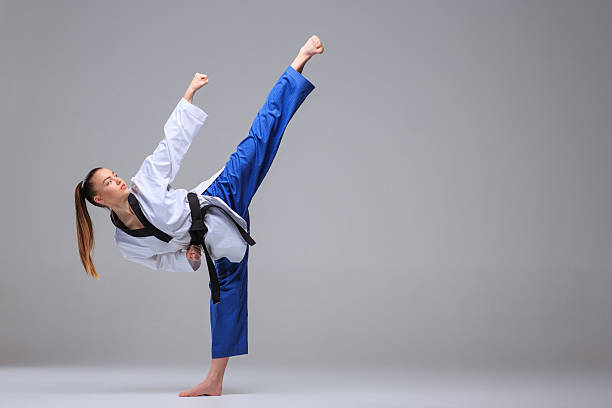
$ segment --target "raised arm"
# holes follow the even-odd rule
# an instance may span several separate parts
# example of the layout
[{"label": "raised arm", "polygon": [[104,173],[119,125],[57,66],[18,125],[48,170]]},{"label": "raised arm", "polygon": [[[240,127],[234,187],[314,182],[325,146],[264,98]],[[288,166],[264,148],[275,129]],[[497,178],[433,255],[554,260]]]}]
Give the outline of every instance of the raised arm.
[{"label": "raised arm", "polygon": [[208,116],[204,111],[192,103],[195,92],[209,82],[206,75],[196,73],[184,96],[179,101],[164,126],[164,137],[152,154],[146,157],[137,173],[131,180],[140,188],[146,190],[151,186],[153,191],[157,191],[161,187],[163,192],[175,178],[179,170],[183,160],[195,136],[199,131]]}]

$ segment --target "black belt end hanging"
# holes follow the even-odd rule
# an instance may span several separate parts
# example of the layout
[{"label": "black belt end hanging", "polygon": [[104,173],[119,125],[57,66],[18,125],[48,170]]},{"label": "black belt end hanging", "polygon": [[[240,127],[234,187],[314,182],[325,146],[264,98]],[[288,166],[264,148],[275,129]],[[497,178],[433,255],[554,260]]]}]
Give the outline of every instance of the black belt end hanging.
[{"label": "black belt end hanging", "polygon": [[189,230],[191,237],[190,245],[201,245],[205,253],[211,286],[213,304],[220,303],[220,287],[216,270],[214,263],[209,253],[205,244],[204,237],[207,232],[207,228],[204,222],[204,216],[206,211],[211,207],[216,207],[220,209],[228,215],[238,229],[241,235],[248,245],[253,246],[255,242],[248,232],[239,225],[234,218],[229,215],[223,208],[213,204],[200,208],[199,200],[196,193],[191,192],[187,193],[191,214],[192,224]]},{"label": "black belt end hanging", "polygon": [[227,214],[239,231],[241,235],[248,245],[252,246],[256,243],[246,230],[241,227],[232,216],[228,214],[223,208],[213,204],[200,208],[199,200],[196,193],[190,192],[187,194],[191,213],[192,224],[189,230],[191,237],[190,245],[201,245],[205,253],[210,279],[213,305],[220,302],[220,286],[215,266],[205,244],[204,237],[207,232],[207,228],[204,222],[204,216],[207,210],[211,207],[217,207]]},{"label": "black belt end hanging", "polygon": [[204,250],[210,278],[213,304],[216,304],[220,302],[220,287],[214,263],[208,251],[204,241],[204,237],[207,231],[207,227],[205,225],[198,198],[196,194],[192,192],[187,194],[191,213],[192,224],[189,230],[191,237],[190,245],[201,245]]}]

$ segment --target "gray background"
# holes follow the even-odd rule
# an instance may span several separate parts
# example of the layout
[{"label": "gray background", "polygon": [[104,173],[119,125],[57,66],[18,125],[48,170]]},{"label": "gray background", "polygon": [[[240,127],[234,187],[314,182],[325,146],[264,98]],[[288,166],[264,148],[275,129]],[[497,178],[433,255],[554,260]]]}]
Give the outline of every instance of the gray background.
[{"label": "gray background", "polygon": [[206,268],[192,274],[155,271],[124,260],[114,245],[108,212],[87,204],[95,226],[95,262],[101,281],[87,278],[77,253],[73,188],[94,165],[111,168],[128,181],[162,138],[162,127],[196,71],[208,74],[210,82],[193,101],[210,115],[186,156],[174,187],[191,188],[221,167],[247,132],[268,92],[309,36],[317,33],[327,50],[307,63],[303,74],[317,86],[289,124],[274,163],[250,206],[252,234],[258,244],[251,249],[249,268],[249,354],[232,360],[241,363],[312,363],[446,366],[607,367],[612,363],[612,250],[611,136],[611,3],[594,1],[298,2],[2,2],[0,7],[2,151],[2,198],[3,228],[0,309],[0,365],[124,363],[205,365],[210,358],[209,293]]}]

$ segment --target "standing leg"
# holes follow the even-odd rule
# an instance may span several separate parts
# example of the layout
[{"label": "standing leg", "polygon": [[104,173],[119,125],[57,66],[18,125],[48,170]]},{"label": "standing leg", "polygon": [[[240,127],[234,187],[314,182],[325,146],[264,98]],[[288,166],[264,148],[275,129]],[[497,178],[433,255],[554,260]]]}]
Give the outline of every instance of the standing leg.
[{"label": "standing leg", "polygon": [[[213,358],[206,379],[195,387],[189,390],[181,392],[178,396],[190,396],[205,395],[218,396],[222,394],[222,383],[225,370],[230,357],[225,358]],[[201,391],[197,391],[198,387]]]},{"label": "standing leg", "polygon": [[[211,348],[212,360],[208,375],[205,380],[191,389],[182,392],[178,396],[217,395],[221,395],[223,378],[226,366],[230,356],[236,356],[248,353],[248,321],[247,298],[248,276],[247,272],[249,248],[247,245],[246,253],[240,263],[232,263],[225,257],[214,261],[219,280],[221,303],[214,304],[210,298],[210,317],[212,340]],[[247,210],[245,217],[247,224],[247,229],[250,229],[250,218]]]},{"label": "standing leg", "polygon": [[[231,155],[219,177],[211,184],[203,194],[219,197],[223,200],[247,222],[247,231],[251,232],[248,208],[252,198],[269,169],[278,149],[279,145],[288,122],[314,87],[301,73],[305,63],[315,54],[323,53],[323,47],[317,36],[311,36],[301,49],[291,65],[284,72],[271,91],[255,118],[248,135],[238,146],[237,150]],[[220,296],[221,302],[217,304],[210,303],[210,311],[212,342],[211,348],[212,360],[209,372],[205,380],[191,389],[181,392],[178,396],[221,395],[223,377],[229,357],[248,353],[247,333],[248,329],[247,291],[248,281],[247,269],[249,246],[240,263],[232,263],[225,257],[215,261],[221,291]]]}]

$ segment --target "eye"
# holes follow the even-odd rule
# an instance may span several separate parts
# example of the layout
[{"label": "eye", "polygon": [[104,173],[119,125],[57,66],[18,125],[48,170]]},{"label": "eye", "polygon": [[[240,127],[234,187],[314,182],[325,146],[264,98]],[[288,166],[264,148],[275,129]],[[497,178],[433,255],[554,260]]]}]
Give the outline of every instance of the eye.
[{"label": "eye", "polygon": [[[112,180],[110,179],[108,179],[106,183],[107,186],[110,185]],[[117,177],[117,175],[114,176]]]}]

